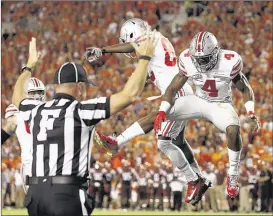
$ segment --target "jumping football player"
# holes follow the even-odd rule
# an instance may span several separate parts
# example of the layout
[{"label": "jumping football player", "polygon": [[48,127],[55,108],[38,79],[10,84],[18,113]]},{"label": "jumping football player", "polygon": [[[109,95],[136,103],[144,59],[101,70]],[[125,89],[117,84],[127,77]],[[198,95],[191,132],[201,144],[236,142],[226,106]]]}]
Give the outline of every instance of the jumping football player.
[{"label": "jumping football player", "polygon": [[[233,198],[237,196],[239,192],[238,180],[241,149],[240,122],[237,114],[232,105],[232,93],[231,88],[232,84],[243,93],[243,97],[245,104],[246,111],[256,130],[260,130],[260,123],[254,113],[254,93],[246,78],[242,73],[243,65],[242,59],[240,55],[234,51],[221,49],[215,36],[209,32],[199,32],[192,40],[190,44],[190,48],[182,52],[179,58],[179,66],[180,72],[176,75],[164,94],[159,111],[154,123],[154,128],[157,133],[163,121],[168,119],[174,121],[204,118],[212,122],[217,128],[226,133],[228,142],[229,169],[227,179],[227,192],[229,196]],[[173,101],[173,99],[177,91],[186,84],[189,77],[192,79],[196,87],[196,95],[192,95],[181,97]]]},{"label": "jumping football player", "polygon": [[[186,176],[188,183],[188,189],[185,201],[189,203],[196,204],[201,198],[210,185],[210,182],[203,178],[202,174],[196,161],[194,158],[191,148],[184,137],[184,129],[187,121],[167,121],[158,139],[158,147],[163,153],[167,155],[174,165],[180,169]],[[177,66],[177,60],[174,49],[170,41],[159,32],[157,32],[157,37],[159,38],[154,55],[149,65],[148,75],[161,92],[162,96],[165,93],[166,89],[179,70]],[[120,32],[120,44],[102,48],[90,47],[86,53],[86,58],[89,62],[93,62],[106,53],[130,53],[134,51],[133,47],[130,44],[130,42],[138,42],[146,39],[142,37],[150,27],[146,21],[134,18],[126,21],[122,26]],[[120,149],[122,147],[130,140],[137,136],[149,133],[153,128],[153,122],[156,116],[156,112],[151,113],[133,124],[115,139]],[[182,88],[177,90],[176,94],[176,98],[187,95],[192,95],[193,93],[192,89],[189,84],[186,83]],[[98,132],[97,142],[104,146],[109,153],[110,150],[106,143],[111,142],[111,138],[106,137]],[[202,193],[199,193],[199,186],[201,189]],[[127,56],[131,56],[131,54],[126,54]],[[186,151],[186,155],[182,153]],[[177,147],[174,143],[179,145]],[[178,137],[181,139],[176,139]]]}]

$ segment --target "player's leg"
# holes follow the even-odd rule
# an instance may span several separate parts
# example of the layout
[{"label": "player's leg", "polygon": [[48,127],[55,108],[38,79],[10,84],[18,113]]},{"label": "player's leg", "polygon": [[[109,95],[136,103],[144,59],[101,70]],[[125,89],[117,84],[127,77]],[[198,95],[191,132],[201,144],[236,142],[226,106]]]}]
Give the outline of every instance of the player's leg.
[{"label": "player's leg", "polygon": [[172,139],[172,143],[177,146],[177,147],[181,149],[190,165],[194,172],[198,174],[199,176],[203,177],[203,175],[201,171],[197,162],[194,157],[193,151],[190,145],[185,138],[184,134],[185,132],[185,126],[183,126],[177,137]]},{"label": "player's leg", "polygon": [[150,132],[153,128],[153,123],[157,113],[156,111],[152,112],[146,116],[134,123],[118,136],[116,137],[119,148],[121,148],[130,140],[138,136],[143,135]]},{"label": "player's leg", "polygon": [[[193,204],[197,204],[210,186],[211,182],[204,178],[195,159],[194,158],[193,153],[188,143],[185,142],[184,135],[186,121],[178,122],[173,122],[169,121],[162,124],[162,132],[158,133],[161,135],[158,138],[158,146],[161,151],[172,161],[173,165],[179,168],[184,174],[188,182],[195,181],[200,178],[201,179],[200,183],[199,188],[196,192],[196,195],[191,196],[192,192],[190,191],[191,187],[187,188],[189,189],[185,201]],[[176,141],[178,145],[176,145],[172,142]],[[186,153],[189,158],[186,158]],[[183,147],[187,145],[187,148]],[[182,170],[181,167],[185,167]]]},{"label": "player's leg", "polygon": [[[112,151],[116,151],[115,145],[117,144],[119,149],[125,146],[128,141],[140,135],[143,135],[150,132],[153,128],[154,120],[157,114],[157,111],[152,111],[152,112],[138,121],[134,123],[118,136],[114,139],[108,137],[98,132],[94,137],[98,144],[99,144],[106,148],[107,152],[111,154]],[[171,110],[169,117],[174,121],[177,119],[182,121],[185,119],[193,119],[198,118],[200,113],[200,109],[198,108],[198,104],[195,105],[193,101],[197,97],[193,95],[188,96],[184,96],[177,99],[176,100],[175,104]],[[183,113],[177,111],[188,111],[190,109],[190,113],[186,112],[184,116]],[[114,149],[110,149],[109,144],[115,144],[113,148]],[[181,101],[178,104],[177,101]]]},{"label": "player's leg", "polygon": [[167,114],[169,120],[172,121],[182,121],[194,119],[198,119],[203,118],[201,107],[202,105],[202,100],[196,96],[194,95],[187,95],[189,96],[178,97],[180,98],[176,99],[174,104],[170,110]]},{"label": "player's leg", "polygon": [[174,166],[181,170],[181,171],[184,175],[188,183],[187,192],[186,199],[185,197],[185,202],[194,204],[195,203],[195,199],[198,194],[201,184],[203,184],[204,180],[195,173],[192,169],[190,165],[185,156],[181,150],[181,149],[176,146],[171,142],[171,138],[162,136],[158,136],[158,147],[172,162]]},{"label": "player's leg", "polygon": [[227,103],[208,103],[208,106],[205,106],[205,117],[212,122],[215,126],[221,130],[226,133],[228,143],[228,147],[229,167],[227,181],[227,192],[230,197],[236,197],[239,192],[238,180],[240,164],[240,158],[242,145],[242,141],[240,133],[240,123],[239,118],[237,114],[231,104]]},{"label": "player's leg", "polygon": [[115,154],[117,150],[125,146],[128,142],[130,140],[138,136],[143,135],[150,132],[153,128],[153,123],[156,116],[157,112],[154,111],[149,114],[138,121],[134,123],[118,136],[114,138],[110,136],[106,136],[97,131],[95,133],[94,138],[97,143],[105,148],[108,154],[112,156],[114,152],[114,154]]},{"label": "player's leg", "polygon": [[173,137],[177,137],[172,139],[172,143],[181,149],[183,152],[193,171],[199,175],[203,180],[202,185],[201,183],[200,188],[197,195],[192,203],[192,204],[196,204],[201,200],[203,196],[211,185],[212,184],[210,180],[206,179],[203,175],[196,160],[195,161],[194,155],[192,149],[190,145],[185,138],[184,134],[185,132],[185,128],[186,122],[183,123],[185,124],[182,124],[180,129],[178,131],[174,131],[172,138]]}]

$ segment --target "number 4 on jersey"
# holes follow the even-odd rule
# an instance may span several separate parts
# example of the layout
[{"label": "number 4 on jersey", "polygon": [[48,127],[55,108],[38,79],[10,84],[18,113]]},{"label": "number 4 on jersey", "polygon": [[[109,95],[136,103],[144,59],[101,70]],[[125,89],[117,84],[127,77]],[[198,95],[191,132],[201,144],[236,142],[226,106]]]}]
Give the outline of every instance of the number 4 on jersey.
[{"label": "number 4 on jersey", "polygon": [[206,80],[206,81],[203,86],[202,89],[203,90],[207,92],[209,92],[209,96],[213,97],[217,97],[218,95],[218,90],[216,88],[216,84],[215,80]]}]

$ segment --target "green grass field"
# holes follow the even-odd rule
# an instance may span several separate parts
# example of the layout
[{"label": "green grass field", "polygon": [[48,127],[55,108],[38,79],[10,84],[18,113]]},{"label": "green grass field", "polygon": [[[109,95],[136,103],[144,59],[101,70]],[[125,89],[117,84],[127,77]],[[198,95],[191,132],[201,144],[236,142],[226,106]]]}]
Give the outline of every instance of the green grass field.
[{"label": "green grass field", "polygon": [[[262,213],[255,213],[257,212],[249,213],[230,213],[232,212],[227,213],[223,213],[203,212],[174,212],[168,211],[164,212],[154,211],[129,211],[111,210],[95,210],[92,215],[166,215],[164,216],[173,215],[250,215],[272,215],[272,213],[266,213],[268,214]],[[24,209],[15,210],[15,209],[10,210],[6,209],[4,209],[3,208],[2,213],[3,216],[8,215],[27,215],[27,211]]]}]

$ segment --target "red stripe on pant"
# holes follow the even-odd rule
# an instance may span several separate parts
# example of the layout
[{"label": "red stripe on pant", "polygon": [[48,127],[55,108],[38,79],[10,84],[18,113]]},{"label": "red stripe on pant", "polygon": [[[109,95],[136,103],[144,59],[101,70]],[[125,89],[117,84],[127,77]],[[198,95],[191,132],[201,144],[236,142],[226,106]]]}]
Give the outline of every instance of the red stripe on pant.
[{"label": "red stripe on pant", "polygon": [[163,136],[167,136],[167,135],[170,130],[172,126],[175,122],[173,121],[171,122],[169,122],[166,130],[165,131],[164,133],[163,131]]}]

